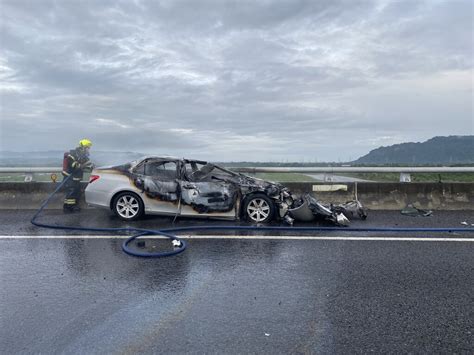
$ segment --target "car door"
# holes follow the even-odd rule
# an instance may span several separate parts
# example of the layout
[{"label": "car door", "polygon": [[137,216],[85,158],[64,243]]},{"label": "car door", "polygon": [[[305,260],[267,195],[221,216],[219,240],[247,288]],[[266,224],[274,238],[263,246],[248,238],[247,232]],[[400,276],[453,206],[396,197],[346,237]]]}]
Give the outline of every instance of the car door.
[{"label": "car door", "polygon": [[161,159],[148,159],[139,164],[134,170],[133,173],[135,186],[141,191],[141,196],[145,204],[145,209],[146,213],[175,214],[178,212],[179,199],[178,190],[178,166],[177,161]]},{"label": "car door", "polygon": [[203,162],[191,161],[186,161],[182,179],[179,180],[181,195],[181,215],[190,216],[200,215],[218,217],[235,218],[238,216],[239,196],[239,190],[236,185],[226,180],[222,173],[216,169],[214,165]]}]

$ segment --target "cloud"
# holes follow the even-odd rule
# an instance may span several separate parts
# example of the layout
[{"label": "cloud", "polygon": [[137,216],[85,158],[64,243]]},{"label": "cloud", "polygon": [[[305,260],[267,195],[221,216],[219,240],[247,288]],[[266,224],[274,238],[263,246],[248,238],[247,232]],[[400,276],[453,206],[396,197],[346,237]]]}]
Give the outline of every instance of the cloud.
[{"label": "cloud", "polygon": [[94,138],[94,148],[162,153],[215,160],[347,160],[364,154],[376,144],[423,140],[436,135],[474,134],[472,97],[473,59],[473,33],[472,2],[467,0],[445,1],[244,1],[98,1],[73,2],[6,0],[2,2],[0,74],[1,121],[0,126],[0,150],[66,149],[83,136]]}]

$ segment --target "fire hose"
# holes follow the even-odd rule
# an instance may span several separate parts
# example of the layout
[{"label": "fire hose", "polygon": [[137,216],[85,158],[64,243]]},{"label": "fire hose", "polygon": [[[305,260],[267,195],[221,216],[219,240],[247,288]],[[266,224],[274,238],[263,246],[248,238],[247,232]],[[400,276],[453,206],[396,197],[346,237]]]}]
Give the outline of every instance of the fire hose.
[{"label": "fire hose", "polygon": [[[42,203],[40,207],[33,216],[30,222],[37,227],[44,228],[74,231],[101,232],[124,233],[129,233],[133,235],[125,240],[122,245],[122,250],[126,253],[133,256],[140,257],[155,258],[176,255],[182,252],[186,249],[187,245],[185,241],[178,238],[175,234],[178,232],[213,231],[291,231],[309,232],[332,231],[357,232],[393,232],[397,233],[416,232],[443,233],[452,232],[469,233],[474,233],[474,228],[460,228],[456,227],[434,228],[392,227],[363,227],[365,228],[310,226],[311,227],[269,226],[194,226],[168,228],[156,230],[152,229],[134,228],[112,228],[84,227],[60,225],[56,225],[38,222],[37,219],[41,213],[53,197],[64,185],[71,177],[69,176],[62,181],[56,188]],[[169,239],[175,241],[176,247],[170,251],[146,252],[137,251],[130,248],[129,244],[139,237],[158,235]]]}]

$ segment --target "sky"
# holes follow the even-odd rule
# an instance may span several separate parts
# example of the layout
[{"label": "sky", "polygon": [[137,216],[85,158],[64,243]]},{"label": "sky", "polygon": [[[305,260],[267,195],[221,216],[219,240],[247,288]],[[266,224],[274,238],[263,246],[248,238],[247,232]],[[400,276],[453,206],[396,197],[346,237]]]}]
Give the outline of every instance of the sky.
[{"label": "sky", "polygon": [[0,0],[0,151],[63,150],[73,148],[82,137],[92,139],[94,150],[127,151],[220,161],[297,161],[312,162],[353,160],[378,147],[405,142],[420,142],[437,135],[474,135],[473,101],[474,61],[473,2],[469,0],[388,1],[384,0],[322,0],[154,1],[128,0],[100,1]]}]

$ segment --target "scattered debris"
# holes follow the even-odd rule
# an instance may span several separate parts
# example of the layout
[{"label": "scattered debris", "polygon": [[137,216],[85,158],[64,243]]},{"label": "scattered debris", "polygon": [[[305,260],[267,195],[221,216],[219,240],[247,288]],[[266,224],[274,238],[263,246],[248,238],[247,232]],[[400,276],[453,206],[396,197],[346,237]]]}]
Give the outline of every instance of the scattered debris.
[{"label": "scattered debris", "polygon": [[427,217],[432,215],[433,211],[429,210],[425,210],[416,208],[413,204],[408,204],[405,208],[401,210],[401,214],[408,216],[416,217],[420,216],[425,217]]},{"label": "scattered debris", "polygon": [[284,218],[284,222],[289,225],[292,226],[293,226],[294,220],[294,218],[290,217],[287,213]]}]

